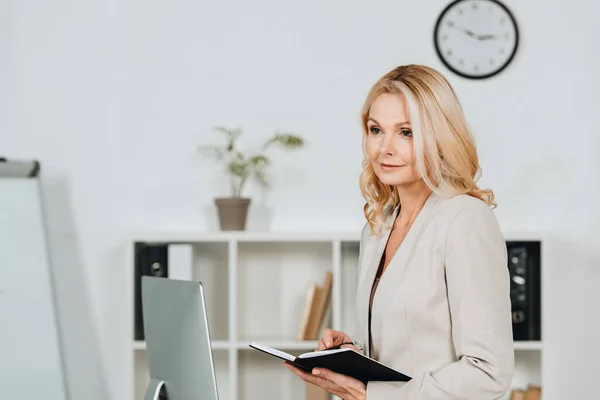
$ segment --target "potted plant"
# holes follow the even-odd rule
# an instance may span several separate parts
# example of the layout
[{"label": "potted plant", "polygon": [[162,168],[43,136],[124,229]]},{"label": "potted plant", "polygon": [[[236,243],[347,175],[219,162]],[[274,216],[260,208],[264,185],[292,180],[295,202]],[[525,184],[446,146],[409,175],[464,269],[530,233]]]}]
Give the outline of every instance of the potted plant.
[{"label": "potted plant", "polygon": [[217,208],[220,226],[221,230],[245,230],[248,211],[251,199],[243,196],[245,186],[251,178],[255,179],[264,186],[268,185],[265,173],[266,168],[270,165],[270,159],[266,153],[271,147],[278,147],[284,149],[295,149],[304,146],[304,140],[293,133],[276,131],[272,136],[265,141],[257,152],[252,154],[245,154],[236,147],[236,142],[243,132],[241,128],[230,129],[222,126],[216,126],[212,129],[225,135],[225,142],[221,145],[205,145],[199,146],[199,150],[214,157],[225,163],[226,171],[230,178],[231,192],[230,196],[226,197],[215,198],[215,204]]}]

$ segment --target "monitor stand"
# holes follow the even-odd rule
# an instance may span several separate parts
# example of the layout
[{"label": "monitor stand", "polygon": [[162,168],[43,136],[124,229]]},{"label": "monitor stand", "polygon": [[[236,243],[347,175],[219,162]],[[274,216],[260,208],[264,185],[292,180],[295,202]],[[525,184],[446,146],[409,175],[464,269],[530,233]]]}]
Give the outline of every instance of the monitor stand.
[{"label": "monitor stand", "polygon": [[152,379],[148,385],[145,393],[144,400],[168,400],[168,396],[165,381],[156,379]]}]

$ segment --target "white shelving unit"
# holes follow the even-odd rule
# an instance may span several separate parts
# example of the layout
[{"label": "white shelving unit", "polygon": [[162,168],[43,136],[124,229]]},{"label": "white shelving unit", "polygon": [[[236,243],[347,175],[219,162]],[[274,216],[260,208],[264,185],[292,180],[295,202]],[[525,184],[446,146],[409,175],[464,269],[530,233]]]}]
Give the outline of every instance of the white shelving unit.
[{"label": "white shelving unit", "polygon": [[[145,342],[134,340],[134,242],[142,242],[150,244],[183,243],[192,245],[194,254],[193,279],[204,283],[220,400],[304,400],[305,384],[275,360],[249,348],[250,341],[255,341],[296,354],[314,349],[317,341],[295,341],[308,285],[322,282],[328,269],[333,272],[331,311],[327,325],[340,330],[353,331],[355,274],[358,260],[360,231],[349,233],[299,233],[225,232],[209,233],[187,232],[145,232],[131,235],[128,241],[128,256],[126,274],[130,315],[131,360],[130,399],[141,400],[148,382]],[[516,367],[514,386],[521,387],[530,384],[542,384],[541,356],[543,347],[541,342],[515,343]],[[532,235],[507,235],[505,240],[541,240]]]}]

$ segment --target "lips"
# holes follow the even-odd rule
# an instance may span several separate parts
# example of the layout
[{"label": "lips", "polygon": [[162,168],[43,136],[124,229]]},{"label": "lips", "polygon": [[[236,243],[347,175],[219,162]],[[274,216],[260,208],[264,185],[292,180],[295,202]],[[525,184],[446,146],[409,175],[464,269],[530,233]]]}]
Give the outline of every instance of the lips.
[{"label": "lips", "polygon": [[380,163],[381,166],[387,168],[397,168],[402,166],[400,165],[391,164],[385,163]]},{"label": "lips", "polygon": [[405,165],[400,165],[385,163],[380,163],[380,166],[381,170],[389,172],[398,170],[399,169]]}]

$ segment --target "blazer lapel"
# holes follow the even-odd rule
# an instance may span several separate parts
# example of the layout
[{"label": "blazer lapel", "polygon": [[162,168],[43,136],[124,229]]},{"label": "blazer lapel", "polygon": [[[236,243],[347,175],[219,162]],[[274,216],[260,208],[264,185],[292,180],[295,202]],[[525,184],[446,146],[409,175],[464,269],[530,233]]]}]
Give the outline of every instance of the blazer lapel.
[{"label": "blazer lapel", "polygon": [[[362,286],[364,291],[360,297],[365,305],[363,313],[365,323],[363,324],[364,350],[365,354],[369,355],[369,349],[370,345],[369,340],[368,324],[369,304],[370,296],[376,273],[391,232],[391,228],[386,227],[381,237],[376,237],[374,242],[375,248],[365,262],[368,267],[364,275],[365,282]],[[391,226],[393,223],[397,214],[398,208],[396,208],[385,221],[386,226]]]},{"label": "blazer lapel", "polygon": [[[433,209],[439,198],[433,191],[425,203],[389,264],[387,269],[380,282],[377,291],[381,291],[381,287],[386,281],[386,277],[390,272],[394,273],[393,283],[396,285],[401,281],[411,257],[412,251],[431,214],[432,209]],[[368,326],[369,302],[372,287],[379,264],[391,232],[391,227],[386,229],[381,237],[375,238],[373,245],[375,247],[370,256],[364,261],[368,268],[364,276],[365,282],[362,284],[363,292],[360,297],[364,305],[362,314],[365,322],[363,325],[363,333],[365,354],[369,354],[370,348]],[[387,218],[386,223],[389,227],[392,225],[398,212],[397,207],[392,214]]]},{"label": "blazer lapel", "polygon": [[[426,227],[435,204],[439,201],[439,196],[434,192],[432,192],[426,201],[423,206],[389,264],[388,267],[389,272],[394,272],[394,277],[393,281],[396,285],[401,281],[414,253],[414,248],[424,228]],[[381,280],[380,285],[385,282],[385,273],[384,278]]]},{"label": "blazer lapel", "polygon": [[367,274],[366,275],[367,282],[373,283],[379,264],[390,235],[391,234],[391,226],[393,223],[397,214],[397,207],[385,221],[386,225],[390,227],[385,229],[381,237],[378,237],[376,241],[376,247],[369,261]]}]

